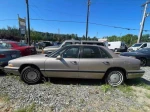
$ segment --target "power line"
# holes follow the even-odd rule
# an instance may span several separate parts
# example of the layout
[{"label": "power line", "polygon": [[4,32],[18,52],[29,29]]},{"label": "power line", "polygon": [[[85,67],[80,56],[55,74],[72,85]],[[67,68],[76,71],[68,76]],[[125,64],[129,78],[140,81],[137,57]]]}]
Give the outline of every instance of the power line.
[{"label": "power line", "polygon": [[[55,20],[45,19],[31,18],[30,19],[30,20],[35,21],[47,21],[60,22],[64,22],[68,23],[66,22],[71,23],[75,23],[84,24],[87,22],[79,21],[71,21],[67,20],[69,21],[63,20]],[[99,23],[89,22],[89,24],[91,24],[95,25],[108,27],[121,29],[128,30],[140,30],[138,29],[130,28],[117,26],[109,25]],[[15,20],[19,20],[17,19],[4,19],[0,20],[0,21],[4,21]],[[150,30],[142,30],[146,32],[150,31]]]},{"label": "power line", "polygon": [[[128,28],[118,26],[114,26],[103,24],[91,22],[89,22],[89,24],[93,24],[96,25],[109,27],[121,29],[132,30],[138,30],[140,29]],[[38,20],[43,21],[51,21],[60,22],[64,22],[77,23],[81,23],[85,24],[87,22],[79,21],[71,21],[59,20],[55,20],[41,19],[37,19],[31,18],[31,20],[35,20],[40,21]],[[148,31],[150,31],[150,30],[142,30],[147,32]]]}]

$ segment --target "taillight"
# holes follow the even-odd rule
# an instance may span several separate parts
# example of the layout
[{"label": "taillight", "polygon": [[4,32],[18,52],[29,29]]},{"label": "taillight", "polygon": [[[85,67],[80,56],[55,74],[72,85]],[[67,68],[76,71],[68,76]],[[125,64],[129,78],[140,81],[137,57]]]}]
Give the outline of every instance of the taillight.
[{"label": "taillight", "polygon": [[0,53],[0,58],[5,58],[6,56],[7,55],[1,54]]}]

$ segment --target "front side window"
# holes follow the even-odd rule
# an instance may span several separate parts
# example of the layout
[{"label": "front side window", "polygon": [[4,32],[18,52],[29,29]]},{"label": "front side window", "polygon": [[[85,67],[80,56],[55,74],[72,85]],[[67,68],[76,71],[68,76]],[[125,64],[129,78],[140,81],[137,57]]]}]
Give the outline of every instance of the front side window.
[{"label": "front side window", "polygon": [[83,47],[82,58],[101,58],[101,57],[98,47],[92,46],[85,46],[87,47]]},{"label": "front side window", "polygon": [[75,46],[73,47],[64,47],[57,51],[49,55],[51,57],[55,58],[59,55],[61,55],[63,59],[64,58],[78,58],[79,50],[79,46]]}]

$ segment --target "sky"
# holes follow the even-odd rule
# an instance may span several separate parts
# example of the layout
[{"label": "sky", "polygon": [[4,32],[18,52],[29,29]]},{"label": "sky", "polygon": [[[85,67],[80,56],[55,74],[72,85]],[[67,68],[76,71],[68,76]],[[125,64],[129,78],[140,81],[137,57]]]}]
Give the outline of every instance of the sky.
[{"label": "sky", "polygon": [[[78,34],[76,35],[81,36],[85,35],[86,31],[86,25],[87,5],[87,1],[89,0],[29,0],[30,20],[30,28],[39,31],[52,33],[69,34]],[[115,35],[120,36],[127,34],[132,34],[139,35],[140,23],[142,19],[144,7],[140,6],[146,2],[146,0],[91,0],[90,8],[89,21],[89,29],[88,36],[93,37],[95,36],[99,38]],[[25,0],[3,0],[0,4],[0,28],[7,28],[7,26],[13,26],[18,27],[18,13],[21,18],[25,18],[27,14],[26,8],[26,4]],[[144,30],[150,30],[150,20],[150,16],[146,18]],[[131,30],[116,28],[117,27],[119,27],[133,29],[138,29],[136,30]],[[150,13],[150,3],[146,11]],[[148,32],[142,32],[145,34],[150,34],[150,31]],[[95,24],[90,24],[93,23]]]}]

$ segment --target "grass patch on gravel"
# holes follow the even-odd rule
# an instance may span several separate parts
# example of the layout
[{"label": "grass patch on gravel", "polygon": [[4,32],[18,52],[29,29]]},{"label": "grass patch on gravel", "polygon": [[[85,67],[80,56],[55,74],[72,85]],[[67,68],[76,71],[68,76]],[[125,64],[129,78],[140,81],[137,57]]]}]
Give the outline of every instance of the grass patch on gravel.
[{"label": "grass patch on gravel", "polygon": [[146,95],[146,97],[150,99],[150,94],[148,93],[144,94]]},{"label": "grass patch on gravel", "polygon": [[32,103],[31,105],[24,108],[21,108],[13,112],[34,112],[35,110],[35,103]]},{"label": "grass patch on gravel", "polygon": [[103,85],[102,84],[101,89],[104,93],[106,93],[112,89],[112,87],[111,86],[106,84],[107,85]]},{"label": "grass patch on gravel", "polygon": [[0,94],[0,99],[5,102],[9,102],[10,100],[9,96],[6,94]]},{"label": "grass patch on gravel", "polygon": [[118,89],[127,95],[131,95],[129,96],[133,95],[133,88],[130,86],[124,85],[120,85],[119,87],[118,85]]}]

